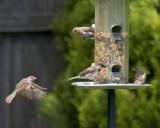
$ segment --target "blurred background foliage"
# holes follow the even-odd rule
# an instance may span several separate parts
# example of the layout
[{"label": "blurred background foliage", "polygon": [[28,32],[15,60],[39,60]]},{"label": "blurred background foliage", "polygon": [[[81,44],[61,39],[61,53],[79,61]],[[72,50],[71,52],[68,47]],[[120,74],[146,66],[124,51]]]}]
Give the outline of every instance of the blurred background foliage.
[{"label": "blurred background foliage", "polygon": [[[41,105],[41,109],[42,115],[47,117],[51,123],[54,128],[107,128],[107,117],[106,119],[107,111],[107,94],[105,90],[87,89],[78,89],[70,86],[70,83],[66,82],[68,78],[77,74],[82,70],[88,66],[94,59],[94,41],[85,40],[71,32],[72,28],[76,26],[90,26],[94,21],[94,0],[67,0],[64,11],[53,23],[53,32],[55,39],[57,47],[61,49],[64,54],[65,58],[68,63],[67,67],[62,76],[56,81],[55,86],[48,96],[42,101]],[[160,0],[131,0],[129,5],[130,9],[130,16],[129,20],[130,26],[130,39],[129,43],[130,65],[130,81],[133,81],[134,68],[137,64],[142,66],[147,73],[147,83],[153,84],[153,87],[144,89],[134,90],[116,90],[117,100],[117,124],[118,128],[160,128],[160,87],[158,86],[160,83],[160,23]]]}]

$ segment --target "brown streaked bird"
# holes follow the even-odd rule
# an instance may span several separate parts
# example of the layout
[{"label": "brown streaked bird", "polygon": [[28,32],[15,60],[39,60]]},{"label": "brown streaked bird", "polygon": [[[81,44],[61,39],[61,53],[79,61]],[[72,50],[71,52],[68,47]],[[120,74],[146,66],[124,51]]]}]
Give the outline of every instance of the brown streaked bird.
[{"label": "brown streaked bird", "polygon": [[105,67],[103,68],[107,67],[101,63],[95,64],[97,63],[92,63],[90,67],[87,68],[80,73],[76,76],[69,79],[67,80],[69,81],[75,79],[88,79],[92,81],[94,81],[96,78],[101,69],[101,68]]},{"label": "brown streaked bird", "polygon": [[24,78],[16,85],[15,89],[11,94],[6,97],[5,102],[7,103],[11,103],[14,98],[16,95],[20,95],[26,97],[31,100],[35,99],[39,99],[44,96],[45,96],[47,92],[45,92],[46,88],[41,87],[34,82],[34,80],[38,79],[37,78],[33,76],[28,76],[30,77]]},{"label": "brown streaked bird", "polygon": [[91,27],[77,27],[73,28],[72,32],[77,33],[82,37],[86,39],[94,39],[95,37],[95,26],[93,23]]},{"label": "brown streaked bird", "polygon": [[144,71],[142,69],[138,68],[137,67],[136,71],[134,84],[144,84],[146,80],[146,73],[144,73]]}]

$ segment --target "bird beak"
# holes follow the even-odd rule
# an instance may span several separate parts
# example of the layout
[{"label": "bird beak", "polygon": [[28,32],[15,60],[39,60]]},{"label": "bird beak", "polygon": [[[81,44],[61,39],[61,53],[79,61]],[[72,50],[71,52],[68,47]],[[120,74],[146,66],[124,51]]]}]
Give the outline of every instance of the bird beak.
[{"label": "bird beak", "polygon": [[106,65],[102,63],[100,63],[101,67],[106,68]]}]

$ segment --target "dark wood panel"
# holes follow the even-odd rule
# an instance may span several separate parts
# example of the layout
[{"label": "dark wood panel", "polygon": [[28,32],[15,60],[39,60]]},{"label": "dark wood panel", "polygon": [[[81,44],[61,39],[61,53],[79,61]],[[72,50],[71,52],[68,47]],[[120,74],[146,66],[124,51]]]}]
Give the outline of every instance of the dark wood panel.
[{"label": "dark wood panel", "polygon": [[38,31],[46,31],[51,30],[51,26],[52,20],[63,7],[63,1],[65,0],[0,0],[0,32],[15,32]]}]

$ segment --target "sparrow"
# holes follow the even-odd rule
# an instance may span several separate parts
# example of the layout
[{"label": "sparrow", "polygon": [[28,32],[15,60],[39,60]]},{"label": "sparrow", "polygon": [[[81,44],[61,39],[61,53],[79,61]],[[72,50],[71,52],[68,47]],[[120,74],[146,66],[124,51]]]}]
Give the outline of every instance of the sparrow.
[{"label": "sparrow", "polygon": [[136,71],[134,84],[144,84],[146,80],[146,75],[142,69],[138,68],[137,67]]},{"label": "sparrow", "polygon": [[72,32],[75,33],[77,33],[82,37],[86,39],[94,39],[95,37],[95,24],[92,24],[91,27],[77,27],[73,28]]},{"label": "sparrow", "polygon": [[42,97],[46,95],[46,91],[45,93],[46,88],[41,87],[34,82],[34,80],[38,79],[37,78],[33,76],[28,76],[30,77],[24,78],[16,85],[15,89],[11,94],[6,97],[5,102],[7,103],[11,103],[14,98],[16,95],[20,95],[26,97],[30,100],[36,99],[40,99]]},{"label": "sparrow", "polygon": [[90,67],[87,68],[80,73],[76,76],[69,79],[67,80],[69,81],[75,79],[90,79],[88,80],[94,81],[96,78],[101,69],[101,68],[105,67],[103,68],[107,67],[105,65],[101,63],[97,63],[96,65],[96,63],[92,63]]}]

